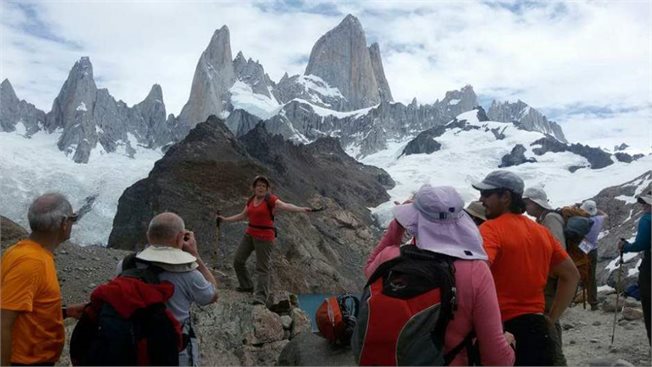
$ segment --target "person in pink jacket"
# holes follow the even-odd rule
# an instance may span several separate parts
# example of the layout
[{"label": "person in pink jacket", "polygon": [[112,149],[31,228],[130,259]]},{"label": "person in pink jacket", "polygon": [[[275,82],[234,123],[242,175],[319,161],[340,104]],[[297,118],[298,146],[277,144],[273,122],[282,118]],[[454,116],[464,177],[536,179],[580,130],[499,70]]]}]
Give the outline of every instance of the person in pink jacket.
[{"label": "person in pink jacket", "polygon": [[[416,194],[414,198],[394,208],[395,219],[391,222],[383,237],[370,255],[364,268],[365,275],[368,279],[382,263],[399,256],[403,237],[406,232],[415,238],[406,246],[415,245],[419,248],[459,258],[454,263],[458,307],[447,327],[444,343],[445,353],[459,344],[471,331],[475,331],[479,348],[481,364],[486,365],[513,365],[515,360],[513,335],[503,331],[495,286],[491,272],[486,262],[487,256],[482,245],[482,239],[476,226],[468,214],[463,211],[463,201],[455,189],[451,187],[434,187],[424,184]],[[467,353],[461,352],[453,360],[450,365],[468,365]],[[436,220],[433,215],[444,211],[451,214],[452,219]]]}]

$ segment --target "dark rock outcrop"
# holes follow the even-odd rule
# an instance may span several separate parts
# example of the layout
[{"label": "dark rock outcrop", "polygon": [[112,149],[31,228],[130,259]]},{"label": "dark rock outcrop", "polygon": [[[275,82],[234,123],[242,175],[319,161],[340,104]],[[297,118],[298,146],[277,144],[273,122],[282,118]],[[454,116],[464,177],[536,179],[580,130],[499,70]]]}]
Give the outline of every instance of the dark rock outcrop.
[{"label": "dark rock outcrop", "polygon": [[[603,227],[603,236],[599,239],[597,276],[598,285],[606,284],[615,287],[617,270],[612,272],[604,268],[607,264],[616,259],[619,255],[617,243],[620,238],[632,238],[636,232],[639,220],[643,213],[641,204],[637,204],[634,197],[641,193],[652,189],[652,171],[647,171],[642,175],[621,185],[605,188],[592,198],[596,203],[598,208],[606,212],[609,216]],[[637,280],[637,275],[628,275],[630,269],[636,269],[636,265],[643,255],[640,254],[626,262],[624,270],[624,279],[623,284],[634,284]]]},{"label": "dark rock outcrop", "polygon": [[637,154],[633,155],[633,156],[627,153],[619,152],[615,152],[614,156],[618,161],[626,163],[630,163],[634,161],[643,157],[645,156],[642,154]]},{"label": "dark rock outcrop", "polygon": [[548,120],[545,116],[535,109],[523,102],[519,100],[515,103],[503,102],[501,103],[494,100],[487,113],[488,117],[493,121],[508,122],[513,122],[521,129],[529,131],[537,131],[551,136],[563,143],[568,143],[560,126],[556,122]]},{"label": "dark rock outcrop", "polygon": [[425,131],[421,133],[414,139],[407,144],[403,151],[401,155],[422,154],[430,154],[437,151],[441,148],[441,144],[434,139],[435,135],[436,136],[442,135],[437,133],[437,128],[433,128]]},{"label": "dark rock outcrop", "polygon": [[24,100],[19,100],[9,80],[5,79],[0,85],[0,131],[12,132],[16,130],[16,126],[20,121],[24,126],[26,136],[30,136],[41,129],[46,121],[46,116],[44,112]]},{"label": "dark rock outcrop", "polygon": [[525,163],[529,163],[536,162],[536,159],[532,158],[526,158],[524,154],[526,152],[526,148],[520,144],[516,144],[510,153],[502,157],[501,163],[498,168],[503,168],[518,165]]},{"label": "dark rock outcrop", "polygon": [[236,79],[242,81],[250,86],[254,93],[263,95],[271,98],[270,89],[272,87],[273,83],[269,77],[265,72],[263,66],[257,61],[253,61],[250,57],[247,61],[241,51],[239,52],[233,62],[233,66]]},{"label": "dark rock outcrop", "polygon": [[238,140],[220,119],[212,117],[192,130],[185,139],[170,148],[162,160],[157,162],[147,178],[138,182],[126,190],[120,199],[108,246],[132,250],[145,243],[145,233],[148,222],[155,214],[167,210],[175,211],[183,217],[187,227],[196,232],[201,253],[216,268],[231,274],[233,253],[246,227],[243,223],[222,226],[222,233],[218,244],[215,229],[215,211],[219,209],[224,215],[239,212],[250,193],[251,178],[261,173],[272,178],[272,191],[285,201],[300,205],[326,208],[323,212],[312,214],[293,214],[279,213],[276,217],[276,224],[279,229],[277,252],[273,259],[274,276],[273,285],[296,293],[319,292],[336,292],[358,289],[364,282],[360,268],[372,246],[375,234],[370,227],[372,220],[368,208],[389,200],[384,185],[394,185],[390,177],[383,170],[362,165],[347,155],[333,138],[321,139],[307,146],[296,146],[280,137],[268,134],[262,123]]},{"label": "dark rock outcrop", "polygon": [[0,244],[3,249],[15,243],[24,238],[28,237],[29,233],[26,229],[9,219],[1,215],[0,216]]},{"label": "dark rock outcrop", "polygon": [[567,145],[551,137],[544,137],[532,143],[531,146],[540,145],[540,147],[533,148],[532,151],[537,155],[542,155],[548,152],[561,152],[568,151],[584,157],[588,160],[592,169],[600,169],[613,164],[609,154],[598,148],[594,148],[587,145],[577,144]]}]

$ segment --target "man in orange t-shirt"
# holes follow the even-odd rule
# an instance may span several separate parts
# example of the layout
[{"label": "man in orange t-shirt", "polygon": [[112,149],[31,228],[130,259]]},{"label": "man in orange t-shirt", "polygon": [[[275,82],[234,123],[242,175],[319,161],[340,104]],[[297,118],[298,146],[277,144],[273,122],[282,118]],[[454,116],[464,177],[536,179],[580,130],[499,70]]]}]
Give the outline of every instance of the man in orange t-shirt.
[{"label": "man in orange t-shirt", "polygon": [[[0,297],[1,319],[1,362],[3,366],[11,364],[38,365],[52,365],[59,359],[64,343],[64,332],[63,321],[66,311],[62,309],[61,294],[54,261],[53,249],[70,237],[71,227],[78,217],[73,212],[70,204],[62,194],[50,193],[39,197],[29,207],[28,218],[32,232],[29,238],[21,241],[8,249],[2,256],[0,279],[1,289]],[[71,306],[69,315],[78,318],[84,305]]]},{"label": "man in orange t-shirt", "polygon": [[[579,279],[579,273],[568,255],[546,228],[522,215],[525,210],[525,205],[522,198],[524,183],[517,175],[508,171],[500,170],[489,173],[482,182],[476,183],[472,186],[480,191],[480,200],[486,209],[487,221],[479,227],[496,287],[501,314],[506,331],[514,334],[516,341],[516,358],[515,365],[553,365],[554,347],[549,335],[551,328],[571,302]],[[548,315],[544,315],[544,290],[549,274],[556,276],[559,281],[557,291]]]}]

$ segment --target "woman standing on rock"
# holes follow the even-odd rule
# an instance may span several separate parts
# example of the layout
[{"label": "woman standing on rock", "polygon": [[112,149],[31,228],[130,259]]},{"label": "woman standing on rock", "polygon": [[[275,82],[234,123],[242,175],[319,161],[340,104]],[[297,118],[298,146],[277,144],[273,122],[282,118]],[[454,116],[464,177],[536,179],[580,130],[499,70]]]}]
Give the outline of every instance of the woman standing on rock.
[{"label": "woman standing on rock", "polygon": [[[235,289],[240,292],[251,292],[255,293],[253,304],[266,304],[270,289],[271,263],[271,257],[276,231],[274,224],[274,214],[277,209],[292,212],[312,212],[311,208],[298,206],[284,202],[270,192],[270,182],[265,176],[256,176],[252,184],[253,194],[248,200],[242,212],[228,217],[218,216],[218,220],[226,222],[233,222],[248,220],[248,225],[243,238],[236,251],[234,261],[234,267],[240,285]],[[255,292],[253,283],[246,268],[246,261],[255,249],[256,255],[256,277]]]}]

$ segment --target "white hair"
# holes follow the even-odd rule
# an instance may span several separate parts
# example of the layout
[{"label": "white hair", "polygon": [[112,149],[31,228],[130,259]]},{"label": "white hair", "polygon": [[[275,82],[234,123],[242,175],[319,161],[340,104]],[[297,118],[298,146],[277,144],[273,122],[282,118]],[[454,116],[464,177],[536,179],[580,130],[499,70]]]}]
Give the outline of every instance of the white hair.
[{"label": "white hair", "polygon": [[174,239],[178,233],[185,229],[185,225],[183,219],[174,213],[168,212],[164,212],[154,217],[150,222],[148,227],[147,236],[150,240],[157,242],[166,242]]},{"label": "white hair", "polygon": [[49,232],[56,231],[61,224],[63,219],[73,213],[72,206],[65,196],[59,193],[51,192],[42,195],[35,199],[30,206],[28,212],[28,219],[30,227],[33,232]]}]

